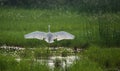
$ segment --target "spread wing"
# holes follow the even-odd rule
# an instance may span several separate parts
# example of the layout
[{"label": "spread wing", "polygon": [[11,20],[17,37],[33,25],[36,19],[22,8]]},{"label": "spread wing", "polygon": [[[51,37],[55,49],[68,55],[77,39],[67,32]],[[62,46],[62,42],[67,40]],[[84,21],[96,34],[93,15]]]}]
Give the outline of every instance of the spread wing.
[{"label": "spread wing", "polygon": [[36,31],[25,35],[23,36],[27,39],[31,39],[34,38],[42,40],[45,38],[47,33],[43,32]]},{"label": "spread wing", "polygon": [[59,41],[65,39],[74,39],[75,37],[75,36],[69,33],[64,31],[59,31],[61,32],[56,32],[54,33],[56,37],[57,40]]}]

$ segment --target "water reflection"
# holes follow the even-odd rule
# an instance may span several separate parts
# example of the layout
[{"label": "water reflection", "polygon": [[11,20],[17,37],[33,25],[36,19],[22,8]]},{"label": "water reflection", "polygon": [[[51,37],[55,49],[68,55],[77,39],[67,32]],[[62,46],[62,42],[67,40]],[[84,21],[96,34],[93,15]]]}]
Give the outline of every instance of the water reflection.
[{"label": "water reflection", "polygon": [[[54,70],[56,68],[60,68],[65,69],[65,68],[70,66],[72,64],[77,60],[80,59],[78,56],[68,56],[64,57],[60,56],[51,56],[50,58],[46,59],[41,59],[33,60],[39,62],[41,64],[45,64],[52,70]],[[19,63],[21,60],[20,58],[16,58],[16,59]],[[30,59],[25,59],[28,60]]]}]

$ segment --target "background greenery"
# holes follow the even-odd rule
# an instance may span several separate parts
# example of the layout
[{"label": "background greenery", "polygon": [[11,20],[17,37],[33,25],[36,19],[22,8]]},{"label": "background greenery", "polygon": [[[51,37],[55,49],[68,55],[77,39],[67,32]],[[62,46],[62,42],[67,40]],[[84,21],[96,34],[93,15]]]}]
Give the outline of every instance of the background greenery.
[{"label": "background greenery", "polygon": [[0,0],[1,6],[10,6],[19,7],[30,8],[34,8],[49,9],[63,9],[67,10],[65,9],[77,11],[90,12],[97,12],[101,11],[103,12],[110,11],[115,12],[120,11],[120,0]]},{"label": "background greenery", "polygon": [[106,12],[108,13],[92,13],[94,14],[88,13],[83,13],[73,12],[65,10],[53,10],[43,9],[45,10],[37,9],[32,9],[14,8],[6,8],[2,7],[1,9],[0,7],[0,45],[5,45],[3,44],[9,45],[20,46],[24,46],[28,47],[29,46],[33,47],[40,46],[47,46],[48,44],[44,41],[40,41],[35,39],[27,40],[24,37],[25,34],[35,31],[41,31],[48,32],[48,26],[50,23],[51,27],[51,32],[64,31],[66,31],[76,36],[74,40],[65,40],[58,42],[57,41],[53,44],[50,45],[53,46],[64,46],[71,47],[75,46],[80,47],[84,47],[92,43],[94,44],[110,46],[120,46],[120,24],[120,12],[114,13]]},{"label": "background greenery", "polygon": [[[0,0],[0,46],[5,45],[11,46],[28,47],[28,49],[23,51],[23,52],[18,53],[21,58],[24,59],[19,62],[15,61],[15,56],[10,54],[14,54],[14,52],[12,53],[7,50],[0,50],[0,71],[31,71],[29,70],[36,71],[47,71],[51,70],[45,65],[42,65],[36,62],[34,63],[33,64],[32,60],[23,60],[27,58],[30,59],[34,57],[39,60],[39,57],[46,57],[47,53],[46,50],[40,49],[36,49],[34,55],[30,49],[29,51],[29,47],[36,48],[41,48],[49,46],[45,41],[42,41],[35,39],[28,40],[24,38],[24,35],[31,32],[36,31],[41,31],[48,32],[48,26],[50,23],[51,27],[51,32],[64,31],[68,32],[76,36],[74,40],[69,40],[55,41],[55,43],[49,45],[52,47],[60,47],[58,46],[67,47],[77,47],[82,48],[84,52],[80,52],[80,57],[81,59],[72,64],[73,65],[67,68],[70,71],[116,71],[120,70],[120,48],[119,50],[120,44],[120,0]],[[63,56],[64,56],[68,55],[68,51],[62,50],[61,49]],[[52,54],[50,52],[50,54],[48,56]],[[112,48],[107,48],[110,47]]]}]

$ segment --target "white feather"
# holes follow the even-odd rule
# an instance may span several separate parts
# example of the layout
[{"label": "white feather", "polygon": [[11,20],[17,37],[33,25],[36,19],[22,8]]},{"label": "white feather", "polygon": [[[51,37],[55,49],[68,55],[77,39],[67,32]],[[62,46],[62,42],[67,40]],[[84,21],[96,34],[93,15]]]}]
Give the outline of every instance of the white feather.
[{"label": "white feather", "polygon": [[74,39],[75,37],[75,36],[67,32],[63,31],[52,33],[50,31],[50,26],[48,27],[49,29],[48,28],[49,32],[48,33],[44,32],[36,31],[25,35],[24,37],[27,39],[31,39],[35,38],[36,39],[43,40],[43,38],[46,42],[50,43],[53,43],[56,38],[58,42],[59,41],[65,39]]}]

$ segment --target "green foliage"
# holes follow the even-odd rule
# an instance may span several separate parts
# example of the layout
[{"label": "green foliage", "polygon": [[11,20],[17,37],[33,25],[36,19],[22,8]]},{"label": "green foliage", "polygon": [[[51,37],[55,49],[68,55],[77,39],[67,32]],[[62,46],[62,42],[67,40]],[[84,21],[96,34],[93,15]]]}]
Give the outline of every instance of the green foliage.
[{"label": "green foliage", "polygon": [[50,23],[51,27],[51,32],[64,31],[66,31],[76,36],[74,40],[68,40],[58,41],[52,44],[51,46],[57,47],[61,46],[68,47],[73,47],[75,46],[80,47],[84,44],[88,43],[89,44],[93,43],[96,44],[105,45],[107,44],[115,46],[120,46],[119,43],[120,40],[119,39],[120,31],[119,33],[120,27],[119,21],[120,23],[120,13],[104,13],[98,14],[82,13],[78,14],[77,12],[66,11],[60,10],[50,10],[46,9],[42,10],[36,9],[26,9],[18,8],[20,9],[9,8],[11,9],[4,8],[0,8],[0,45],[4,45],[5,44],[7,45],[27,47],[31,47],[46,46],[44,45],[48,46],[48,45],[45,41],[41,41],[36,39],[29,39],[29,40],[24,38],[24,35],[31,32],[36,31],[43,31],[47,32],[48,31],[48,27],[47,27]]},{"label": "green foliage", "polygon": [[76,61],[73,65],[68,68],[69,70],[70,71],[103,71],[101,67],[96,63],[90,60],[85,58],[81,58],[80,60]]},{"label": "green foliage", "polygon": [[14,58],[10,56],[6,56],[0,55],[0,71],[32,71],[30,70],[35,71],[50,71],[50,70],[46,65],[42,64],[41,64],[30,59],[31,60],[26,60],[24,59],[19,62],[17,62]]},{"label": "green foliage", "polygon": [[[116,20],[120,20],[120,18],[119,17],[114,15],[108,14],[105,15],[101,15],[98,17],[99,27],[100,40],[101,38],[100,43],[105,44],[108,46],[116,46],[114,45],[119,46],[120,44],[119,45],[120,42],[120,31],[118,30],[120,30],[119,26],[120,28],[119,21]],[[112,15],[113,16],[115,17],[113,19]]]},{"label": "green foliage", "polygon": [[15,6],[19,7],[30,8],[34,8],[49,9],[60,9],[67,10],[65,9],[70,10],[80,11],[89,12],[97,12],[102,11],[104,12],[111,11],[115,12],[120,11],[120,3],[119,5],[120,1],[118,0],[1,0],[0,2],[2,7],[3,6],[12,6],[17,7]]},{"label": "green foliage", "polygon": [[66,57],[66,56],[70,55],[71,52],[69,50],[65,49],[61,51],[63,52],[61,53],[62,57]]},{"label": "green foliage", "polygon": [[99,64],[102,68],[106,69],[110,69],[109,68],[114,70],[115,69],[120,69],[120,52],[119,54],[120,50],[119,48],[101,48],[94,46],[92,47],[90,47],[87,51],[86,49],[85,56],[87,57],[91,60]]},{"label": "green foliage", "polygon": [[21,58],[32,58],[33,56],[33,54],[31,50],[26,48],[26,49],[20,51],[18,54],[20,57]]},{"label": "green foliage", "polygon": [[62,61],[59,59],[55,59],[55,64],[54,64],[56,69],[58,69],[59,70],[62,66]]},{"label": "green foliage", "polygon": [[13,70],[16,66],[17,64],[17,60],[16,62],[14,58],[9,56],[5,56],[0,54],[0,71],[8,71],[6,70],[12,71],[12,68]]},{"label": "green foliage", "polygon": [[34,50],[34,57],[37,59],[45,58],[49,58],[51,54],[49,49],[47,48],[43,48],[45,47],[41,48],[38,48]]},{"label": "green foliage", "polygon": [[20,61],[20,62],[17,67],[16,70],[19,71],[32,71],[30,70],[35,71],[49,71],[49,68],[47,66],[43,64],[43,65],[39,63],[35,62],[31,60],[24,60]]}]

